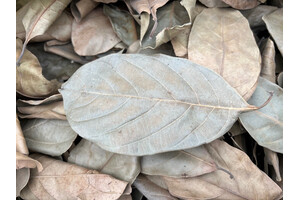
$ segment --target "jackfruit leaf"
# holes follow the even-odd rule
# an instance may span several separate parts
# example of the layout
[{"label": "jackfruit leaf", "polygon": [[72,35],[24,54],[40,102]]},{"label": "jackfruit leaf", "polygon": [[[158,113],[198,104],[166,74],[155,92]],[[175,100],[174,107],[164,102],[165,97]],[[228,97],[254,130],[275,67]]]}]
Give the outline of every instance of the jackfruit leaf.
[{"label": "jackfruit leaf", "polygon": [[16,151],[26,155],[30,154],[29,153],[26,143],[26,141],[24,137],[23,132],[21,127],[20,122],[17,115],[16,116]]},{"label": "jackfruit leaf", "polygon": [[268,30],[275,42],[281,54],[283,55],[283,8],[280,8],[271,13],[266,15],[262,18],[263,20],[266,24]]},{"label": "jackfruit leaf", "polygon": [[72,43],[74,47],[75,52],[79,55],[84,56],[90,56],[95,55],[106,52],[112,48],[121,41],[115,33],[112,27],[108,17],[104,15],[102,7],[98,7],[88,14],[84,19],[79,22],[73,21],[72,32]]},{"label": "jackfruit leaf", "polygon": [[99,3],[93,0],[74,0],[76,1],[72,1],[70,5],[70,8],[76,22],[79,22],[86,16],[95,8],[96,8]]},{"label": "jackfruit leaf", "polygon": [[121,154],[134,155],[146,155],[190,148],[213,141],[221,136],[229,130],[241,112],[257,109],[258,108],[250,105],[220,76],[211,70],[196,64],[188,60],[159,54],[150,56],[139,54],[112,54],[81,66],[62,87],[60,91],[63,97],[64,106],[67,118],[73,130],[77,132],[80,136],[97,144],[105,150]]},{"label": "jackfruit leaf", "polygon": [[254,92],[259,74],[261,69],[261,58],[260,53],[247,20],[239,11],[228,8],[210,8],[202,11],[196,18],[193,24],[189,38],[188,51],[188,59],[189,59],[198,64],[204,66],[213,70],[220,75],[233,87],[242,95],[245,100],[248,100]]},{"label": "jackfruit leaf", "polygon": [[151,200],[177,200],[177,198],[173,197],[168,191],[160,187],[149,180],[144,176],[145,175],[140,174],[135,181],[133,185],[148,199]]},{"label": "jackfruit leaf", "polygon": [[28,168],[37,168],[38,171],[42,171],[43,169],[43,168],[42,164],[38,161],[27,156],[28,155],[23,155],[22,153],[18,152],[16,152],[16,169],[19,170],[17,169]]},{"label": "jackfruit leaf", "polygon": [[[58,93],[58,89],[62,85],[56,80],[52,80],[50,81],[45,78],[42,73],[42,68],[36,56],[26,49],[25,51],[19,67],[16,67],[16,89],[18,93],[24,96],[32,98],[44,98],[54,94]],[[16,41],[16,55],[17,59],[20,56],[22,47],[22,41],[18,38]]]},{"label": "jackfruit leaf", "polygon": [[264,107],[258,110],[245,113],[242,113],[239,118],[241,122],[250,135],[255,139],[258,144],[276,152],[283,153],[283,97],[283,90],[277,85],[265,79],[260,77],[257,88],[251,98],[248,102],[254,105],[258,105],[263,102],[263,99],[267,97],[271,91],[273,92],[273,96],[270,102]]},{"label": "jackfruit leaf", "polygon": [[274,6],[262,5],[260,5],[252,9],[246,10],[242,10],[241,12],[247,19],[249,23],[251,28],[256,28],[261,26],[265,26],[265,24],[262,19],[263,16],[268,14],[276,10],[278,8]]},{"label": "jackfruit leaf", "polygon": [[[155,49],[160,45],[169,41],[177,35],[181,31],[187,26],[190,26],[191,24],[188,13],[184,7],[178,1],[174,1],[167,4],[158,10],[157,15],[157,21],[158,19],[157,27],[155,27],[155,23],[148,15],[141,15],[141,48],[150,48]],[[148,30],[143,35],[143,30]],[[142,19],[145,18],[147,19]]]},{"label": "jackfruit leaf", "polygon": [[282,195],[282,190],[278,185],[255,165],[252,162],[248,156],[243,152],[229,145],[225,142],[218,140],[216,140],[211,143],[203,145],[215,156],[216,164],[226,170],[227,172],[219,170],[201,176],[190,178],[182,178],[178,179],[169,177],[164,177],[165,182],[171,195],[175,196],[182,199],[221,199],[219,200],[228,199],[275,199]]},{"label": "jackfruit leaf", "polygon": [[27,145],[30,151],[37,152],[53,156],[57,156],[61,155],[67,151],[70,147],[77,136],[77,135],[71,128],[68,123],[69,122],[65,120],[31,119],[33,120],[28,120],[26,124],[22,127],[23,129],[24,136],[26,140]]},{"label": "jackfruit leaf", "polygon": [[259,5],[261,2],[257,0],[221,0],[225,3],[229,5],[233,8],[241,10],[245,10],[253,8]]},{"label": "jackfruit leaf", "polygon": [[75,148],[71,150],[70,155],[68,159],[68,162],[76,164],[80,166],[88,168],[97,170],[102,173],[110,175],[118,179],[128,182],[132,184],[140,172],[140,162],[138,157],[133,156],[129,156],[117,154],[103,150],[97,145],[84,139],[83,138],[80,142]]},{"label": "jackfruit leaf", "polygon": [[28,42],[33,38],[39,35],[40,35],[44,34],[47,30],[53,23],[61,14],[63,11],[71,1],[72,0],[32,0],[27,4],[26,11],[22,18],[22,23],[26,32],[26,36],[25,39],[20,56],[18,58],[17,63],[20,63],[20,61],[23,56],[26,47]]},{"label": "jackfruit leaf", "polygon": [[[213,156],[207,150],[203,144],[202,146],[190,149],[178,151],[169,152],[147,156],[142,157],[141,163],[142,173],[149,175],[159,175],[177,178],[182,178],[199,176],[217,170],[217,166],[215,164]],[[176,168],[173,167],[176,166]]]},{"label": "jackfruit leaf", "polygon": [[21,198],[26,199],[80,199],[84,200],[93,199],[118,199],[122,194],[127,184],[127,183],[114,178],[105,174],[101,174],[97,171],[88,169],[71,164],[42,155],[36,154],[31,157],[42,163],[45,167],[43,171],[39,172],[36,170],[31,170],[30,175],[30,179],[26,187],[21,192]]},{"label": "jackfruit leaf", "polygon": [[273,42],[269,37],[264,43],[261,47],[262,51],[262,64],[261,69],[260,76],[268,80],[273,83],[276,83],[276,78],[275,71],[276,67],[275,58],[275,47]]},{"label": "jackfruit leaf", "polygon": [[225,3],[221,0],[199,0],[201,3],[207,7],[211,8],[214,7],[229,7],[229,5]]},{"label": "jackfruit leaf", "polygon": [[124,10],[120,10],[120,9],[114,6],[104,5],[103,8],[103,13],[108,17],[115,32],[122,41],[123,42],[128,46],[130,46],[134,41],[138,40],[138,37],[134,18],[132,17],[130,13]]}]

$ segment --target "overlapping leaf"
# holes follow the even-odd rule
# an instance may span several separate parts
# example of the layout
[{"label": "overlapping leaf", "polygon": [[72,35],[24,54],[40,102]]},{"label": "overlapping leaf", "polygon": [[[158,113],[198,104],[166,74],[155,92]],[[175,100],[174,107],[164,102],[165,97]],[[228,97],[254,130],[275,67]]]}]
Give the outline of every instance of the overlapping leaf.
[{"label": "overlapping leaf", "polygon": [[40,162],[45,166],[43,171],[39,172],[36,170],[31,170],[30,180],[27,186],[22,191],[20,196],[24,199],[79,199],[86,200],[93,199],[97,200],[108,199],[118,199],[123,192],[127,184],[126,182],[118,180],[108,175],[102,174],[95,170],[91,170],[74,165],[45,156],[36,154],[31,156]]},{"label": "overlapping leaf", "polygon": [[23,127],[23,131],[29,150],[36,152],[42,153],[53,156],[58,156],[62,154],[68,150],[77,136],[77,135],[71,128],[66,120],[54,120],[38,119],[29,120]]},{"label": "overlapping leaf", "polygon": [[258,144],[276,152],[283,153],[283,110],[283,93],[282,89],[278,85],[274,84],[269,81],[265,79],[260,77],[259,80],[258,85],[255,92],[251,98],[248,102],[254,105],[258,105],[263,102],[263,99],[267,97],[271,91],[273,92],[273,96],[270,102],[266,106],[261,109],[241,114],[239,118],[243,125],[252,137],[256,140]]},{"label": "overlapping leaf", "polygon": [[253,36],[253,34],[245,17],[237,10],[222,8],[210,8],[203,11],[196,17],[189,37],[188,52],[188,58],[194,62],[213,70],[219,74],[247,100],[250,98],[255,89],[261,66],[261,58],[259,50]]},{"label": "overlapping leaf", "polygon": [[80,136],[96,143],[103,149],[116,153],[132,155],[146,155],[175,150],[191,148],[214,140],[228,131],[242,111],[252,110],[257,108],[247,104],[239,94],[226,82],[218,75],[209,69],[202,67],[187,60],[163,55],[157,55],[149,56],[137,54],[129,54],[125,55],[110,55],[84,65],[65,83],[60,91],[63,96],[66,115],[71,126]]}]

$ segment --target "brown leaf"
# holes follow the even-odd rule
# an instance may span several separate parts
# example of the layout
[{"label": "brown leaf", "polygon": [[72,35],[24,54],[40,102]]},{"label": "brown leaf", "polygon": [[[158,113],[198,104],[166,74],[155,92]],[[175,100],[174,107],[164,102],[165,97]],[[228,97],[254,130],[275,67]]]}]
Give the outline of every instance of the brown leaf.
[{"label": "brown leaf", "polygon": [[74,50],[72,43],[62,44],[56,44],[57,41],[53,40],[49,41],[44,44],[44,50],[47,52],[49,52],[60,56],[75,62],[82,64],[86,64],[89,60],[88,60],[83,57],[78,55]]},{"label": "brown leaf", "polygon": [[265,43],[265,44],[262,45],[262,65],[260,75],[261,76],[266,79],[274,83],[276,82],[275,69],[276,69],[275,56],[275,48],[274,44],[272,40],[268,38]]},{"label": "brown leaf", "polygon": [[38,161],[29,157],[18,152],[16,152],[16,169],[29,168],[37,168],[37,169],[39,172],[43,170],[43,168],[42,164]]},{"label": "brown leaf", "polygon": [[76,21],[79,22],[95,8],[99,3],[93,0],[75,0],[77,1],[72,1],[71,6],[70,4],[71,11]]},{"label": "brown leaf", "polygon": [[189,37],[188,52],[188,58],[198,64],[204,66],[213,70],[219,74],[233,87],[234,87],[245,100],[249,99],[255,90],[261,66],[261,58],[260,53],[247,20],[239,11],[227,8],[211,8],[203,10],[196,18]]},{"label": "brown leaf", "polygon": [[118,37],[114,32],[108,17],[104,15],[101,7],[95,9],[80,22],[73,21],[72,32],[72,42],[76,53],[82,56],[86,56],[95,55],[106,52],[112,48],[121,41]]},{"label": "brown leaf", "polygon": [[[23,58],[20,63],[20,67],[16,67],[16,88],[17,92],[27,97],[36,98],[43,98],[49,96],[53,94],[58,93],[58,89],[62,85],[57,80],[53,80],[49,81],[42,75],[42,69],[38,60],[29,50],[25,50]],[[22,46],[22,41],[18,38],[16,41],[16,58],[20,57]]]},{"label": "brown leaf", "polygon": [[214,142],[204,145],[216,156],[215,162],[221,167],[230,172],[234,176],[232,178],[226,173],[224,171],[220,170],[194,178],[178,179],[168,177],[164,177],[166,183],[171,194],[180,198],[189,199],[267,199],[274,199],[281,195],[282,191],[266,174],[261,171],[254,165],[246,154],[239,150],[230,146],[225,142],[215,140]]},{"label": "brown leaf", "polygon": [[[272,165],[275,171],[276,175],[276,181],[280,182],[281,180],[281,176],[280,172],[279,161],[277,153],[270,150],[266,148],[264,148],[265,158],[265,162],[266,160],[267,164]],[[267,171],[266,173],[268,173]]]},{"label": "brown leaf", "polygon": [[250,9],[255,7],[259,5],[261,3],[257,0],[221,0],[232,7],[236,9],[243,10]]},{"label": "brown leaf", "polygon": [[209,8],[216,7],[229,7],[229,5],[225,3],[221,0],[198,0],[207,7],[211,7]]},{"label": "brown leaf", "polygon": [[24,137],[23,132],[21,128],[19,120],[17,114],[16,116],[16,151],[26,155],[29,154],[28,147],[27,149],[26,141]]},{"label": "brown leaf", "polygon": [[22,21],[24,28],[26,32],[26,38],[23,45],[22,51],[19,58],[18,57],[17,63],[19,63],[22,57],[25,50],[27,44],[30,40],[36,36],[44,34],[47,30],[52,24],[61,14],[62,12],[65,8],[71,1],[72,0],[54,0],[48,1],[38,0],[34,0],[30,2],[29,1],[26,14],[23,15]]},{"label": "brown leaf", "polygon": [[20,196],[20,193],[22,189],[26,186],[29,180],[30,174],[30,169],[28,168],[20,168],[22,169],[17,169],[16,172],[16,195],[17,197]]},{"label": "brown leaf", "polygon": [[66,118],[63,106],[63,101],[56,101],[58,102],[53,102],[49,104],[33,106],[28,105],[26,106],[18,106],[17,108],[20,113],[22,113],[18,115],[22,118],[33,118],[52,119],[57,119],[66,120]]},{"label": "brown leaf", "polygon": [[168,191],[160,187],[149,180],[144,176],[145,175],[140,174],[135,181],[133,185],[146,197],[150,200],[175,200],[178,198],[173,197]]},{"label": "brown leaf", "polygon": [[127,184],[126,182],[118,180],[108,175],[102,174],[95,170],[91,170],[84,168],[45,156],[37,154],[31,156],[41,162],[44,167],[44,171],[40,172],[36,170],[31,170],[31,176],[28,184],[22,191],[20,196],[24,199],[41,199],[45,200],[50,199],[77,199],[88,200],[93,199],[97,200],[118,199],[123,192]]}]

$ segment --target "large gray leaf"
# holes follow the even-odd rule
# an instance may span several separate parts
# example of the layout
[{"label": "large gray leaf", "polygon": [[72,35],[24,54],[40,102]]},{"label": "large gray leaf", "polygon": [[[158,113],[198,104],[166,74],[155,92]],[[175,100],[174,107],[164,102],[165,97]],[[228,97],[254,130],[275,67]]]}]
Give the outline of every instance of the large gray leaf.
[{"label": "large gray leaf", "polygon": [[70,157],[68,158],[68,162],[76,164],[80,166],[97,170],[103,173],[108,174],[114,177],[132,184],[140,172],[140,165],[138,157],[133,156],[129,156],[111,153],[102,149],[97,145],[84,139],[82,139],[78,145],[70,152]]},{"label": "large gray leaf", "polygon": [[138,37],[134,18],[131,16],[129,12],[122,10],[118,9],[117,7],[113,6],[104,5],[103,8],[103,12],[109,19],[115,32],[118,36],[127,46],[131,45],[134,41],[138,40]]},{"label": "large gray leaf", "polygon": [[263,16],[262,20],[266,23],[267,27],[268,30],[275,41],[276,44],[281,54],[283,55],[283,8],[281,8],[267,15]]},{"label": "large gray leaf", "polygon": [[239,11],[229,8],[209,8],[204,10],[196,17],[189,37],[188,52],[188,58],[196,63],[209,68],[213,70],[219,74],[247,100],[251,97],[255,89],[261,66],[261,58],[260,53],[247,20]]},{"label": "large gray leaf", "polygon": [[191,62],[185,59],[177,58],[159,54],[150,56],[138,54],[112,54],[96,60],[85,65],[75,72],[73,76],[63,85],[60,91],[63,96],[65,112],[71,127],[82,137],[96,143],[105,150],[121,154],[136,155],[146,155],[175,150],[190,148],[213,141],[228,131],[242,111],[257,109],[250,105],[220,76],[211,70]]},{"label": "large gray leaf", "polygon": [[29,150],[53,156],[58,156],[62,154],[67,151],[72,144],[75,139],[77,135],[71,128],[67,120],[54,120],[36,119],[33,120],[29,120],[23,127],[22,126],[25,139]]},{"label": "large gray leaf", "polygon": [[[173,38],[182,30],[187,26],[191,25],[188,13],[184,7],[178,1],[174,1],[164,6],[158,10],[157,15],[158,23],[156,28],[154,29],[155,23],[152,19],[150,19],[149,15],[141,15],[141,44],[142,48],[155,48],[160,45],[169,41]],[[149,25],[142,22],[149,20]],[[147,29],[144,36],[142,29]],[[142,19],[146,16],[147,20]],[[152,30],[155,30],[153,33]]]},{"label": "large gray leaf", "polygon": [[212,172],[218,169],[209,151],[208,152],[203,144],[202,146],[191,149],[184,150],[164,153],[147,156],[142,157],[141,164],[142,169],[142,173],[149,175],[159,175],[178,178],[193,177]]},{"label": "large gray leaf", "polygon": [[269,92],[274,92],[273,96],[270,102],[264,107],[262,109],[251,112],[240,114],[240,120],[243,125],[252,137],[256,140],[258,144],[276,152],[283,153],[283,147],[282,149],[283,141],[283,90],[278,85],[274,84],[269,81],[265,79],[260,77],[258,83],[258,85],[255,92],[249,100],[248,102],[255,105],[258,105],[263,102],[265,97],[269,96]]}]

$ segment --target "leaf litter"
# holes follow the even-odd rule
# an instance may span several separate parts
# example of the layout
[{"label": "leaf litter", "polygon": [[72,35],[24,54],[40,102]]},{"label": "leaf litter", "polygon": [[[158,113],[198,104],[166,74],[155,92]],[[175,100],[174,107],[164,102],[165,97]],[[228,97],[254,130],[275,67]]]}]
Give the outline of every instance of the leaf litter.
[{"label": "leaf litter", "polygon": [[156,0],[50,0],[17,0],[16,25],[16,181],[16,198],[25,200],[64,199],[102,200],[111,199],[129,200],[162,199],[281,199],[283,195],[282,157],[283,153],[283,68],[282,64],[283,56],[283,1],[247,0]]}]

